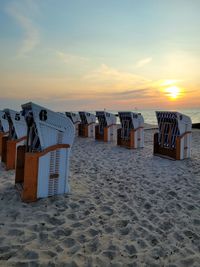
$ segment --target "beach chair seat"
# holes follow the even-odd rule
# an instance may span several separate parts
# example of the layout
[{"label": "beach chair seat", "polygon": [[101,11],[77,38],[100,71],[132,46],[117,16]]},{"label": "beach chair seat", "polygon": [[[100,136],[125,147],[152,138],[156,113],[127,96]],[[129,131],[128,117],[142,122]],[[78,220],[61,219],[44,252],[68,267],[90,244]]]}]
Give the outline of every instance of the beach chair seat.
[{"label": "beach chair seat", "polygon": [[24,117],[21,113],[10,109],[5,109],[4,111],[5,115],[6,120],[7,118],[9,129],[8,134],[3,136],[2,139],[2,156],[1,161],[5,163],[5,166],[7,170],[15,169],[16,165],[16,163],[17,147],[25,143],[27,133],[27,129]]},{"label": "beach chair seat", "polygon": [[71,120],[73,123],[75,127],[75,135],[78,136],[79,134],[78,135],[79,131],[79,124],[81,123],[81,119],[79,114],[78,113],[70,112],[65,112],[66,116],[71,119]]},{"label": "beach chair seat", "polygon": [[0,111],[0,157],[2,154],[2,138],[7,135],[8,135],[9,130],[9,126],[8,121],[7,119],[4,111]]},{"label": "beach chair seat", "polygon": [[69,118],[67,118],[65,114],[58,113],[45,108],[30,102],[21,106],[23,110],[28,129],[27,134],[27,141],[25,145],[18,148],[17,153],[17,162],[15,180],[16,187],[19,189],[22,200],[28,202],[36,201],[37,199],[69,192],[69,185],[68,181],[69,169],[69,158],[72,144],[74,139],[75,131],[74,125]]},{"label": "beach chair seat", "polygon": [[78,135],[81,137],[89,137],[94,138],[95,136],[95,130],[96,116],[93,114],[88,112],[80,111],[79,114],[81,119],[81,123],[79,125]]},{"label": "beach chair seat", "polygon": [[95,127],[95,139],[97,140],[101,140],[105,142],[114,141],[116,140],[116,117],[114,114],[103,111],[96,111],[96,116],[98,120],[98,123]]},{"label": "beach chair seat", "polygon": [[133,149],[140,148],[144,147],[144,121],[143,117],[140,113],[126,112],[118,112],[121,124],[121,129],[120,127],[117,131],[117,145],[127,147],[125,148]]},{"label": "beach chair seat", "polygon": [[154,134],[154,155],[159,155],[157,156],[165,157],[176,160],[180,160],[185,158],[189,158],[191,155],[191,134],[192,124],[191,119],[187,116],[178,112],[162,111],[156,111],[156,115],[158,123],[158,132]]}]

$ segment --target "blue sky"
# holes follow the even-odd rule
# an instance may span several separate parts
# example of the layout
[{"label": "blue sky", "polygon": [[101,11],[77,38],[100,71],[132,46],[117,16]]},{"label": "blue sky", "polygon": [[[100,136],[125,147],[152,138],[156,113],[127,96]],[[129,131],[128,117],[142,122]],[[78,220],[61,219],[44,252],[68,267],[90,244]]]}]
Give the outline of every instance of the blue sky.
[{"label": "blue sky", "polygon": [[[138,105],[139,108],[151,108],[163,106],[169,107],[177,105],[181,107],[200,106],[197,99],[199,95],[200,41],[200,0],[194,0],[189,1],[183,0],[141,0],[110,0],[104,1],[90,0],[0,0],[0,89],[1,95],[0,104],[3,108],[10,105],[18,109],[20,104],[30,100],[44,104],[56,109],[93,109],[97,108],[120,109],[129,109]],[[171,81],[172,86],[178,86],[181,92],[180,97],[173,101],[168,98],[164,90],[166,81]],[[131,91],[128,98],[123,92]]]}]

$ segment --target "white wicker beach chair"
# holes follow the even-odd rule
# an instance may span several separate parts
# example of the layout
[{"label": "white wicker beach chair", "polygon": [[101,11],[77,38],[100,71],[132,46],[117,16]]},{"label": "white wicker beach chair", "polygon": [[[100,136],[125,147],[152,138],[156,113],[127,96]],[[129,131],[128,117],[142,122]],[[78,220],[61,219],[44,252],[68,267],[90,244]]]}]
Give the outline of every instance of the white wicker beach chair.
[{"label": "white wicker beach chair", "polygon": [[187,116],[178,112],[162,111],[156,111],[156,115],[158,123],[159,131],[154,136],[154,154],[157,155],[179,160],[191,157],[191,135],[192,123],[190,117]]},{"label": "white wicker beach chair", "polygon": [[88,112],[80,111],[79,114],[81,119],[81,123],[79,125],[79,136],[84,137],[95,137],[95,130],[96,116],[93,114]]},{"label": "white wicker beach chair", "polygon": [[18,148],[16,173],[15,182],[17,187],[21,192],[22,201],[29,202],[36,201],[37,199],[69,192],[68,173],[69,175],[69,158],[72,144],[74,139],[75,131],[74,125],[69,118],[67,118],[65,114],[58,113],[32,103],[23,104],[22,107],[28,128],[27,141],[26,145]]},{"label": "white wicker beach chair", "polygon": [[0,132],[1,132],[5,133],[9,131],[9,126],[8,121],[6,115],[4,111],[0,111]]},{"label": "white wicker beach chair", "polygon": [[118,112],[121,124],[121,128],[119,130],[118,128],[117,139],[117,144],[128,148],[140,148],[144,147],[144,121],[143,117],[140,113],[126,112]]},{"label": "white wicker beach chair", "polygon": [[7,119],[4,111],[0,111],[0,155],[2,155],[2,140],[3,136],[4,136],[8,135],[9,127],[8,121]]},{"label": "white wicker beach chair", "polygon": [[96,111],[96,116],[98,120],[98,125],[96,125],[95,130],[95,139],[99,140],[103,140],[105,142],[111,141],[115,141],[116,139],[116,117],[114,114],[103,111]]},{"label": "white wicker beach chair", "polygon": [[27,128],[24,117],[21,113],[10,109],[5,109],[4,112],[5,112],[5,116],[7,119],[9,127],[9,131],[8,135],[2,137],[2,162],[4,162],[7,170],[14,169],[15,169],[16,161],[16,155],[17,147],[24,144],[26,139],[27,132]]},{"label": "white wicker beach chair", "polygon": [[75,131],[77,137],[78,136],[79,126],[79,125],[81,121],[80,115],[78,113],[70,112],[65,112],[66,116],[71,119],[71,120],[73,123],[75,127]]}]

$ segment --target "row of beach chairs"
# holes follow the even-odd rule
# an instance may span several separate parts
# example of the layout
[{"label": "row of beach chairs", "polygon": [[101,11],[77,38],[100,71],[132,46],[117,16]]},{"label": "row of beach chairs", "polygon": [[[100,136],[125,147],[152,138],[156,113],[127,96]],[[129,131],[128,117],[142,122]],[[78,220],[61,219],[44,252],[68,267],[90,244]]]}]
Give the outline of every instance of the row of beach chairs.
[{"label": "row of beach chairs", "polygon": [[[117,120],[116,115],[105,111],[96,111],[96,115],[91,113],[82,111],[78,113],[66,112],[66,116],[69,117],[74,124],[76,128],[76,135],[82,137],[89,137],[94,138],[97,140],[101,140],[105,142],[113,141],[117,141],[117,144],[129,148],[138,148],[144,146],[144,120],[142,115],[138,113],[128,112],[119,112],[117,116],[119,116],[120,120],[121,126],[117,125]],[[97,118],[97,123],[95,122]]]},{"label": "row of beach chairs", "polygon": [[[103,140],[104,142],[113,141],[117,141],[117,145],[133,149],[144,147],[144,121],[143,117],[140,113],[126,112],[117,112],[120,120],[120,126],[116,124],[116,115],[103,111],[97,111],[96,115],[86,112],[73,113],[71,112],[66,112],[66,114],[74,124],[76,128],[76,132],[77,136],[86,137],[92,137],[98,140]],[[172,159],[179,160],[191,157],[191,135],[192,123],[189,117],[178,112],[161,111],[157,111],[156,115],[158,123],[158,132],[154,134],[154,155],[164,156]],[[96,124],[96,116],[98,120]]]},{"label": "row of beach chairs", "polygon": [[[59,194],[68,193],[70,189],[68,180],[69,168],[69,159],[71,148],[75,135],[82,137],[90,137],[107,142],[117,141],[117,145],[132,149],[144,147],[144,121],[143,117],[140,113],[126,112],[119,112],[120,125],[117,124],[116,115],[110,113],[105,111],[97,111],[95,115],[91,113],[82,111],[78,113],[69,112],[63,113],[55,112],[31,102],[23,105],[20,112],[7,109],[0,111],[0,148],[1,160],[5,165],[6,170],[15,169],[15,184],[20,193],[21,197],[24,202],[32,202],[38,199]],[[173,159],[182,159],[190,157],[191,145],[191,122],[190,118],[177,112],[156,112],[158,123],[158,132],[154,134],[154,154],[167,157]]]}]

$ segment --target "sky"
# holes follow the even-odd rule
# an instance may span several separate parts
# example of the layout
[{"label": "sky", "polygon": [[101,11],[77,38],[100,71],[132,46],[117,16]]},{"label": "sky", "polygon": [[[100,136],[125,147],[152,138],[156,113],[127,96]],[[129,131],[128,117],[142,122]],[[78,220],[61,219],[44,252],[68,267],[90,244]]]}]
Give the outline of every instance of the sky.
[{"label": "sky", "polygon": [[167,109],[200,108],[200,18],[199,14],[200,6],[199,0],[96,0],[0,0],[0,109],[8,107],[19,110],[21,104],[32,101],[58,111],[77,110],[95,110],[99,109],[118,110],[149,109]]}]

